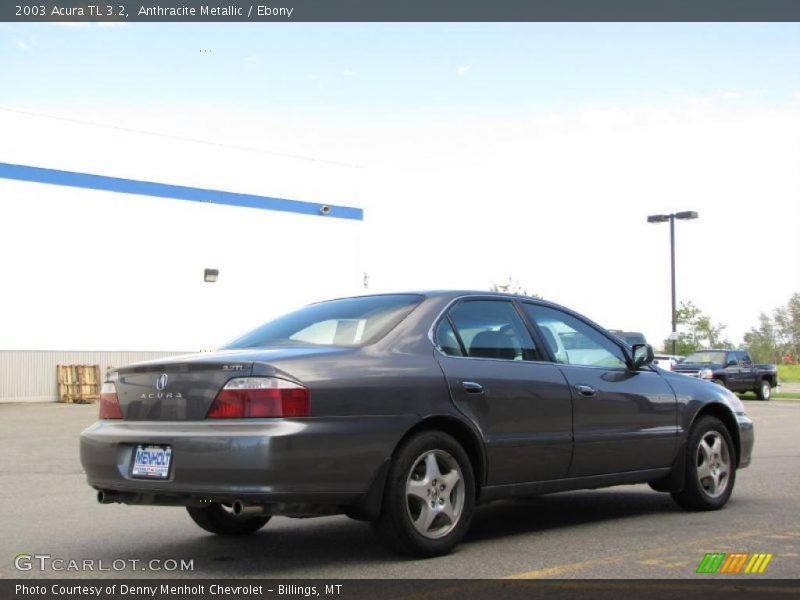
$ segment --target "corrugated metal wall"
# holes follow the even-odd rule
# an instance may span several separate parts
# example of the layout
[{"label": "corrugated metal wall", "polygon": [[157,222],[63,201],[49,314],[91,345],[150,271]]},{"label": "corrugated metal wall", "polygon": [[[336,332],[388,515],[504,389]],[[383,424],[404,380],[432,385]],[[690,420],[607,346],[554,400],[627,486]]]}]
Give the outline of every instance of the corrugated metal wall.
[{"label": "corrugated metal wall", "polygon": [[188,352],[130,351],[18,351],[0,350],[0,402],[45,402],[57,400],[57,389],[56,364],[72,364],[99,365],[103,374],[108,367],[117,367],[136,362],[183,354]]}]

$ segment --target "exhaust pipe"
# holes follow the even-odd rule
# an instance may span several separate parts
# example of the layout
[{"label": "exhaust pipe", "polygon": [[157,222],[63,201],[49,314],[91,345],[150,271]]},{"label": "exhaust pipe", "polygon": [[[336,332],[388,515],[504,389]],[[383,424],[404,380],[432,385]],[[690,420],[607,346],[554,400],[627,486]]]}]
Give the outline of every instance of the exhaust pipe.
[{"label": "exhaust pipe", "polygon": [[103,504],[121,503],[125,503],[130,494],[125,494],[112,491],[108,490],[99,490],[97,493],[97,499],[98,503]]},{"label": "exhaust pipe", "polygon": [[257,505],[246,505],[240,500],[235,500],[232,505],[232,511],[234,516],[245,519],[263,516],[271,514],[265,506]]}]

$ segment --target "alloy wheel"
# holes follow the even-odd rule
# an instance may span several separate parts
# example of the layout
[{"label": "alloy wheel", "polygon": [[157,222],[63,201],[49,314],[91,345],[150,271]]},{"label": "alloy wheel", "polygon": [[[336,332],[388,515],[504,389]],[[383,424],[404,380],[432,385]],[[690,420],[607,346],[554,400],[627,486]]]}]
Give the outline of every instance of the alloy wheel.
[{"label": "alloy wheel", "polygon": [[698,446],[696,460],[698,480],[702,489],[706,495],[712,498],[720,497],[726,490],[729,484],[731,469],[731,455],[727,444],[724,438],[719,432],[711,430],[702,437]]},{"label": "alloy wheel", "polygon": [[457,526],[464,507],[465,493],[464,478],[457,461],[447,452],[440,450],[428,450],[415,460],[406,480],[406,509],[416,531],[425,537],[431,539],[439,539],[449,534]]}]

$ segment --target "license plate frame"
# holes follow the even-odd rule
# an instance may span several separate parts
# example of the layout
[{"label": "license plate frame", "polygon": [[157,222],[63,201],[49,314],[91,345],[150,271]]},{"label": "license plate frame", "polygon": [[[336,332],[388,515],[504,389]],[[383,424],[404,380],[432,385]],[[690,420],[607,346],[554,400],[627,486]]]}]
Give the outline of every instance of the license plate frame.
[{"label": "license plate frame", "polygon": [[132,459],[130,474],[132,478],[140,479],[161,480],[169,479],[172,465],[172,446],[164,444],[137,444],[134,448]]}]

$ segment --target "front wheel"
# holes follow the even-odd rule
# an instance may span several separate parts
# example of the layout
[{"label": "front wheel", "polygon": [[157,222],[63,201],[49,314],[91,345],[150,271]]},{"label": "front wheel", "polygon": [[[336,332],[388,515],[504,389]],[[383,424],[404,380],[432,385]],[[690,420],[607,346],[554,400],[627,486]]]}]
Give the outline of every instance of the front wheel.
[{"label": "front wheel", "polygon": [[218,535],[233,536],[251,534],[263,527],[270,520],[269,516],[264,517],[244,518],[235,516],[230,509],[221,504],[213,504],[203,507],[187,507],[187,511],[194,522],[204,530]]},{"label": "front wheel", "polygon": [[704,416],[699,419],[690,432],[686,460],[685,478],[683,490],[672,493],[673,500],[682,507],[691,510],[714,510],[722,508],[728,500],[733,490],[736,472],[736,458],[734,448],[730,434],[722,421],[712,416]]},{"label": "front wheel", "polygon": [[760,381],[758,386],[755,391],[756,394],[759,400],[763,400],[766,401],[770,399],[771,395],[771,384],[769,380],[763,379],[765,380]]},{"label": "front wheel", "polygon": [[401,445],[395,454],[388,475],[381,514],[373,524],[379,536],[389,547],[402,554],[417,557],[431,557],[449,553],[461,540],[469,527],[475,504],[475,485],[473,471],[467,454],[458,442],[447,434],[437,431],[427,431],[413,436]]}]

